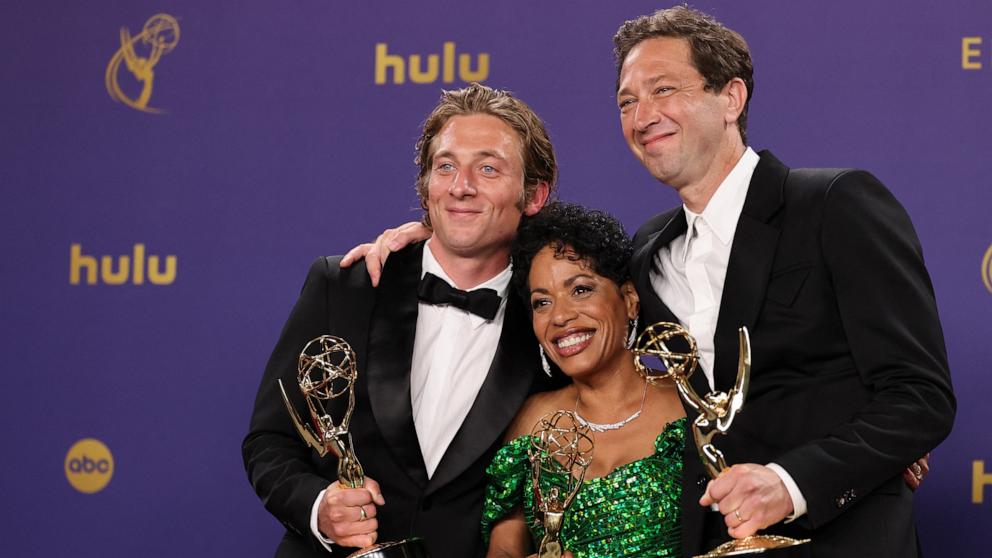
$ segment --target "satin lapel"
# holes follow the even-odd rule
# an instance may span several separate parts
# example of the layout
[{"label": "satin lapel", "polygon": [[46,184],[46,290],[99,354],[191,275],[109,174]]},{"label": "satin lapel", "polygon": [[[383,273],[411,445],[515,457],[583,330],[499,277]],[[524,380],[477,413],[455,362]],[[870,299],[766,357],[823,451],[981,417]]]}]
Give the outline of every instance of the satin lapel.
[{"label": "satin lapel", "polygon": [[737,226],[729,260],[715,336],[715,383],[718,390],[724,391],[733,387],[736,378],[738,357],[738,328],[745,325],[754,336],[754,326],[763,303],[779,238],[780,229],[769,222],[783,204],[783,188],[789,170],[767,151],[761,151],[760,160],[753,174],[742,213]]},{"label": "satin lapel", "polygon": [[390,256],[377,289],[377,298],[373,313],[369,336],[367,361],[368,391],[371,408],[380,432],[397,462],[418,486],[424,486],[428,480],[413,420],[410,387],[411,366],[418,311],[417,287],[420,279],[423,243]]},{"label": "satin lapel", "polygon": [[[364,389],[367,370],[368,340],[369,328],[376,291],[370,284],[364,262],[359,262],[348,268],[340,268],[341,255],[328,258],[328,267],[339,275],[336,281],[337,288],[328,301],[328,333],[344,338],[355,352],[358,376],[355,389],[360,392]],[[332,398],[328,403],[334,417],[342,417],[346,411],[347,397]]]},{"label": "satin lapel", "polygon": [[466,418],[447,449],[428,485],[427,495],[453,480],[488,450],[492,445],[500,439],[528,395],[535,373],[539,373],[537,343],[531,333],[531,325],[521,301],[511,294],[509,298],[502,332],[496,352],[485,380]]},{"label": "satin lapel", "polygon": [[656,232],[652,234],[650,239],[633,255],[632,260],[635,264],[632,271],[636,273],[635,286],[640,297],[641,307],[641,314],[644,319],[644,326],[663,321],[678,322],[674,314],[661,300],[651,284],[649,272],[653,265],[653,258],[660,248],[669,244],[676,238],[686,232],[687,227],[684,210],[680,207],[673,215],[671,219]]}]

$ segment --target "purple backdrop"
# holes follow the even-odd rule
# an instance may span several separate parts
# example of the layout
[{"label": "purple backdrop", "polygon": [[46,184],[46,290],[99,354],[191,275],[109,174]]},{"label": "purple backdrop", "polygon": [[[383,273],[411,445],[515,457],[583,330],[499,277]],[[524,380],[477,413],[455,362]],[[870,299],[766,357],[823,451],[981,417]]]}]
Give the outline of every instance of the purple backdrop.
[{"label": "purple backdrop", "polygon": [[[622,21],[661,7],[653,2],[552,1],[360,3],[301,0],[279,2],[119,1],[70,3],[45,0],[0,5],[0,68],[3,78],[0,111],[0,349],[5,369],[0,408],[5,440],[0,556],[154,556],[271,555],[282,529],[253,495],[241,467],[240,447],[260,373],[313,256],[340,252],[389,225],[418,218],[412,159],[419,124],[444,87],[459,86],[461,73],[452,67],[453,84],[445,84],[445,42],[476,71],[485,53],[489,63],[484,82],[515,91],[547,120],[562,166],[560,197],[613,211],[633,230],[647,217],[677,202],[671,190],[653,181],[628,152],[620,136],[613,91],[612,34]],[[980,528],[992,525],[992,438],[987,434],[992,286],[989,130],[992,125],[992,7],[984,0],[951,2],[774,1],[696,3],[745,35],[756,59],[756,94],[751,105],[749,139],[793,166],[856,166],[871,169],[902,199],[917,226],[936,288],[959,402],[955,431],[933,454],[933,471],[916,499],[922,542],[930,556],[979,556],[988,553]],[[96,438],[108,447],[114,463],[109,485],[90,495],[70,483],[93,487],[110,459],[69,449],[83,438]],[[414,84],[410,55],[440,55],[437,79]],[[395,67],[376,85],[376,44],[408,66],[399,85]],[[137,244],[144,246],[137,282],[133,260],[121,275],[116,256],[133,255]],[[154,73],[147,106],[163,113],[135,109],[150,66]],[[135,39],[131,70],[122,48],[122,27]],[[117,91],[107,87],[107,67],[118,52]],[[148,20],[161,13],[177,18],[179,41],[167,19]],[[114,256],[107,274],[98,269],[104,256]]]}]

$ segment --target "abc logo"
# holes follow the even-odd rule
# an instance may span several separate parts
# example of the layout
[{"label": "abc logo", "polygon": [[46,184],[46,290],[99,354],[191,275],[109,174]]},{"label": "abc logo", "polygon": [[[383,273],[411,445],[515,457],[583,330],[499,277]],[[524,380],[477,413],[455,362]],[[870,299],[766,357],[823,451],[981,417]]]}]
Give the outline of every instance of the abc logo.
[{"label": "abc logo", "polygon": [[100,491],[108,484],[112,477],[114,468],[113,457],[107,446],[100,441],[92,438],[87,438],[77,441],[69,450],[65,459],[65,474],[70,484],[78,491],[89,494]]}]

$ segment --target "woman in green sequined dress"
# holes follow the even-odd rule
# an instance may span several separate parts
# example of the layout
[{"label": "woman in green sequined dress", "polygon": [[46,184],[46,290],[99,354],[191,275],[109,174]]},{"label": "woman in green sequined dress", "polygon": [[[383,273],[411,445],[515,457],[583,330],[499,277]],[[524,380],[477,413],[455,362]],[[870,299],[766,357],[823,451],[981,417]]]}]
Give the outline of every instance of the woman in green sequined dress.
[{"label": "woman in green sequined dress", "polygon": [[535,516],[527,451],[532,427],[544,414],[561,409],[573,411],[592,428],[596,448],[583,485],[565,515],[561,536],[563,546],[577,558],[677,556],[681,550],[679,501],[681,493],[682,456],[686,433],[684,412],[674,386],[648,385],[636,371],[630,349],[639,302],[629,275],[630,241],[620,224],[610,216],[573,205],[552,204],[522,226],[513,250],[514,286],[531,307],[534,331],[547,358],[573,380],[570,386],[533,396],[526,402],[508,431],[506,445],[499,450],[491,463],[483,515],[483,533],[489,540],[488,557],[523,557],[533,554],[544,532]]}]

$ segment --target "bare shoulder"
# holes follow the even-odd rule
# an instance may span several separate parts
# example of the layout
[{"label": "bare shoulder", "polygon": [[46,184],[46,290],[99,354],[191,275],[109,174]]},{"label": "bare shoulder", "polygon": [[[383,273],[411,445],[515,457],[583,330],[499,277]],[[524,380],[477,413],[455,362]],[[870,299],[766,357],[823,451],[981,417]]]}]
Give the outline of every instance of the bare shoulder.
[{"label": "bare shoulder", "polygon": [[537,393],[529,397],[518,412],[507,432],[506,438],[508,441],[530,433],[539,419],[546,414],[562,408],[572,408],[568,401],[570,396],[574,401],[574,388],[570,385],[557,390]]},{"label": "bare shoulder", "polygon": [[655,415],[657,419],[664,423],[672,422],[686,416],[684,408],[675,386],[669,382],[661,382],[663,383],[651,385],[647,402],[647,406],[649,413]]}]

